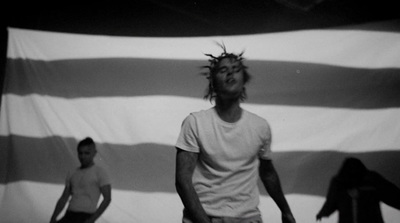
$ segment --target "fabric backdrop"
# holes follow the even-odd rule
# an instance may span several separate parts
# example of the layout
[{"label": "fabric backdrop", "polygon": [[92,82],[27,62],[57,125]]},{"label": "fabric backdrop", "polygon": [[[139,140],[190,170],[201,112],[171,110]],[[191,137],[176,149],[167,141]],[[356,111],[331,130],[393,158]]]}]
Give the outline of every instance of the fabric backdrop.
[{"label": "fabric backdrop", "polygon": [[[64,186],[65,176],[68,170],[79,165],[76,152],[76,143],[88,135],[95,140],[98,150],[96,162],[107,169],[112,179],[112,203],[98,222],[132,222],[147,223],[162,222],[180,222],[183,207],[174,187],[175,157],[175,143],[183,120],[190,112],[214,106],[202,98],[208,82],[201,74],[201,66],[207,65],[206,53],[217,55],[222,51],[216,43],[224,43],[229,52],[239,53],[243,51],[252,79],[247,87],[248,98],[242,107],[267,119],[273,131],[273,158],[289,203],[298,222],[314,222],[316,214],[324,202],[330,179],[338,170],[345,156],[359,157],[369,169],[375,170],[400,187],[400,20],[381,23],[321,30],[307,30],[266,34],[177,38],[156,38],[90,35],[50,32],[9,28],[6,74],[1,102],[0,131],[0,222],[48,222]],[[260,207],[265,222],[280,222],[280,212],[265,190],[261,189],[262,196]],[[387,223],[396,223],[400,217],[399,211],[382,204],[383,215]],[[337,222],[336,213],[322,222]]]}]

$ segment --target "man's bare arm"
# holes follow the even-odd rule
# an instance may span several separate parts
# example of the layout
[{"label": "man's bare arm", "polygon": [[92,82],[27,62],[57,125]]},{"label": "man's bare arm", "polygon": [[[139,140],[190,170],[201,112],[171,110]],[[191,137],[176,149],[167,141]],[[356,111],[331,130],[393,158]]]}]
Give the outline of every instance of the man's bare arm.
[{"label": "man's bare arm", "polygon": [[94,223],[104,212],[107,208],[111,202],[111,185],[108,184],[101,187],[100,190],[103,197],[103,199],[101,203],[93,215],[85,222],[92,223],[92,222]]},{"label": "man's bare arm", "polygon": [[283,193],[278,175],[273,165],[271,160],[260,159],[260,164],[259,171],[260,177],[267,191],[271,197],[275,202],[281,211],[282,215],[282,223],[295,223],[295,220],[293,216],[289,206],[285,198]]},{"label": "man's bare arm", "polygon": [[176,168],[175,183],[176,189],[186,209],[195,223],[210,223],[210,221],[200,202],[197,194],[193,186],[192,182],[192,178],[193,174],[198,158],[198,154],[193,152],[188,152],[177,148],[176,161]]},{"label": "man's bare arm", "polygon": [[50,222],[52,223],[56,222],[58,216],[64,208],[67,203],[69,198],[71,194],[71,192],[70,187],[68,183],[66,183],[65,187],[61,196],[58,200],[56,204],[55,209],[52,214]]}]

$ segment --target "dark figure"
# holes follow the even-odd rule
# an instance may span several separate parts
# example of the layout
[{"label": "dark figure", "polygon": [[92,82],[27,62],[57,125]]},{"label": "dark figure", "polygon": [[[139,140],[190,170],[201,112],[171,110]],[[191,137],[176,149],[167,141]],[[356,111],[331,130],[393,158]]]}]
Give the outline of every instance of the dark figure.
[{"label": "dark figure", "polygon": [[257,186],[258,177],[260,177],[266,189],[281,211],[282,215],[282,222],[289,223],[296,223],[282,191],[278,175],[271,160],[271,133],[268,121],[240,107],[240,101],[245,99],[245,85],[250,77],[243,63],[242,54],[238,55],[227,53],[223,45],[224,52],[218,57],[207,55],[211,57],[206,75],[209,80],[209,88],[205,98],[211,100],[215,99],[216,104],[213,108],[191,113],[183,122],[181,132],[176,144],[177,151],[176,158],[176,189],[184,205],[183,223],[262,223],[262,218],[258,208],[259,200],[259,190]]},{"label": "dark figure", "polygon": [[383,220],[380,207],[380,203],[381,201],[397,209],[400,209],[400,190],[393,184],[385,179],[376,172],[368,170],[360,160],[356,158],[346,158],[342,166],[337,175],[333,177],[330,184],[326,201],[316,217],[318,221],[323,217],[329,217],[336,209],[339,213],[339,223],[383,223]]},{"label": "dark figure", "polygon": [[[94,141],[89,137],[79,142],[77,148],[78,156],[81,166],[68,174],[66,179],[65,188],[57,203],[50,221],[51,223],[55,223],[58,216],[69,201],[68,208],[63,218],[57,223],[93,223],[100,217],[107,208],[111,202],[111,185],[110,180],[105,170],[94,163],[94,158],[97,152]],[[101,205],[97,206],[101,194],[103,198]]]}]

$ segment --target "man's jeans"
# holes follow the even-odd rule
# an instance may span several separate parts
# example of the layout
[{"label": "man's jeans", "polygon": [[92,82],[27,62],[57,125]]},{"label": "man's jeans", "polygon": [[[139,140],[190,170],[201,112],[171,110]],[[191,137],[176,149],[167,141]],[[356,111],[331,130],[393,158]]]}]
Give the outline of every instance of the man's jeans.
[{"label": "man's jeans", "polygon": [[[210,219],[212,223],[262,223],[262,219],[261,216],[255,216],[247,218],[226,217],[219,217],[209,216]],[[184,215],[183,218],[182,223],[193,223],[193,222],[189,217]]]}]

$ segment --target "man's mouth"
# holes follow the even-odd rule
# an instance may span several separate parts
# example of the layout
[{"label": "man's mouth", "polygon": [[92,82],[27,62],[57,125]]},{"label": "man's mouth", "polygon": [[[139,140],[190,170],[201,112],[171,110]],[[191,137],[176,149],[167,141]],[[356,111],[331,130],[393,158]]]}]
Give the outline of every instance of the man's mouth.
[{"label": "man's mouth", "polygon": [[225,81],[225,82],[229,84],[236,83],[236,80],[232,78],[230,78]]}]

